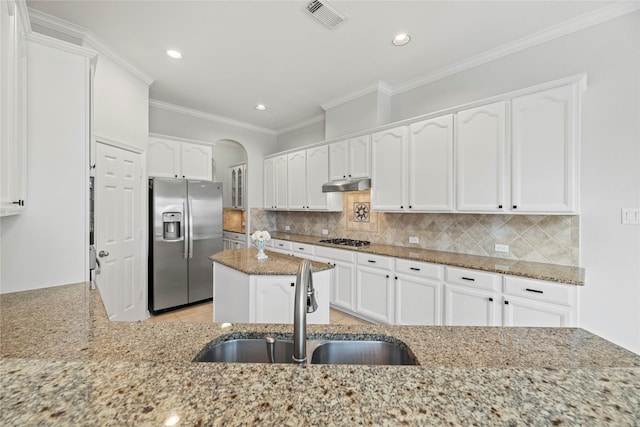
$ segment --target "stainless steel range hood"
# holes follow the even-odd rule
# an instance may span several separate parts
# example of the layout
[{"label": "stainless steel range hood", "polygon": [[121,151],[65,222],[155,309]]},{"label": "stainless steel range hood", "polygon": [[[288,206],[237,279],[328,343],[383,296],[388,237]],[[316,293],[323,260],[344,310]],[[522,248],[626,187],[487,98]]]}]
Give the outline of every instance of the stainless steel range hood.
[{"label": "stainless steel range hood", "polygon": [[361,178],[359,179],[349,179],[333,181],[323,184],[322,188],[322,192],[326,193],[333,192],[361,191],[371,188],[371,178]]}]

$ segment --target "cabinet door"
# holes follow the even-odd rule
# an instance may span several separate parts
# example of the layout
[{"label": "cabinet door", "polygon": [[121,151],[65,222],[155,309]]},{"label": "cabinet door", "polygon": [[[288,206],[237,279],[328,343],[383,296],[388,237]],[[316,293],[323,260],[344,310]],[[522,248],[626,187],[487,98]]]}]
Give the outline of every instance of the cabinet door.
[{"label": "cabinet door", "polygon": [[237,171],[235,167],[234,168],[230,168],[230,184],[231,188],[230,195],[230,206],[234,208],[237,206]]},{"label": "cabinet door", "polygon": [[244,209],[245,205],[245,196],[246,174],[246,165],[241,165],[236,167],[237,173],[237,190],[236,194],[237,200],[236,198],[237,203],[236,208],[240,209]]},{"label": "cabinet door", "polygon": [[576,212],[576,164],[577,106],[578,90],[576,85],[569,85],[513,99],[512,108],[512,209],[519,211],[534,212]]},{"label": "cabinet door", "polygon": [[379,211],[399,211],[404,210],[406,203],[405,191],[406,185],[406,142],[407,128],[403,126],[374,133],[372,137],[372,186],[371,195],[372,209]]},{"label": "cabinet door", "polygon": [[208,146],[186,143],[181,143],[181,169],[183,178],[210,181],[212,180],[212,148]]},{"label": "cabinet door", "polygon": [[327,145],[318,147],[312,148],[307,150],[307,161],[306,180],[307,186],[306,190],[307,198],[307,207],[311,210],[325,210],[338,211],[342,210],[342,193],[322,193],[322,185],[329,180],[328,170],[329,166],[329,149]]},{"label": "cabinet door", "polygon": [[356,307],[355,269],[353,263],[348,263],[336,261],[332,261],[334,268],[334,290],[332,303],[337,306],[351,311],[355,311]]},{"label": "cabinet door", "polygon": [[275,199],[275,209],[287,209],[288,204],[287,189],[287,180],[288,176],[287,169],[288,163],[286,154],[275,158]]},{"label": "cabinet door", "polygon": [[264,183],[263,207],[266,209],[274,209],[276,205],[275,194],[276,190],[275,185],[276,174],[275,163],[275,158],[268,158],[270,159],[265,159],[263,163]]},{"label": "cabinet door", "polygon": [[461,211],[493,212],[506,210],[505,186],[505,102],[500,102],[459,112],[457,116],[457,136],[456,140],[457,160],[457,208]]},{"label": "cabinet door", "polygon": [[147,154],[147,160],[148,176],[176,178],[181,177],[181,147],[180,142],[155,139],[150,139]]},{"label": "cabinet door", "polygon": [[416,211],[453,211],[453,114],[420,122],[410,125],[408,157],[408,197],[409,209]]},{"label": "cabinet door", "polygon": [[398,274],[395,285],[396,319],[396,324],[401,325],[441,325],[442,321],[442,310],[441,283],[409,275]]},{"label": "cabinet door", "polygon": [[527,327],[576,327],[576,322],[574,310],[569,307],[556,304],[542,302],[530,299],[508,296],[504,296],[503,317],[504,326]]},{"label": "cabinet door", "polygon": [[357,291],[356,312],[375,320],[388,324],[392,324],[394,319],[393,310],[393,279],[389,270],[371,268],[358,266],[357,271]]},{"label": "cabinet door", "polygon": [[347,177],[347,154],[348,140],[333,143],[329,145],[329,175],[331,181],[346,179]]},{"label": "cabinet door", "polygon": [[307,209],[306,180],[306,150],[295,152],[287,155],[287,177],[290,177],[287,182],[288,208],[298,210]]},{"label": "cabinet door", "polygon": [[499,297],[499,293],[474,289],[462,286],[447,284],[445,286],[445,307],[444,311],[445,315],[445,325],[450,326],[501,326],[501,310]]},{"label": "cabinet door", "polygon": [[265,277],[255,277],[255,323],[292,323],[293,319],[295,290],[295,276],[277,276]]},{"label": "cabinet door", "polygon": [[348,165],[347,172],[349,178],[364,178],[371,177],[371,135],[364,135],[348,140]]}]

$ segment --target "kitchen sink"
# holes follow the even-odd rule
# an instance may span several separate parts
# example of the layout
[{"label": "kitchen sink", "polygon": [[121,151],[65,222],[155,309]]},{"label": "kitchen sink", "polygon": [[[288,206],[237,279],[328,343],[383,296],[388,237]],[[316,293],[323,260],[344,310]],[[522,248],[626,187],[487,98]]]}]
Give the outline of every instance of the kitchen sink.
[{"label": "kitchen sink", "polygon": [[[320,335],[311,335],[307,342],[307,363],[314,364],[387,365],[418,365],[416,358],[406,344],[392,337],[381,335],[322,334]],[[289,335],[279,336],[272,334],[252,334],[248,337],[237,334],[230,334],[219,338],[206,345],[192,361],[197,362],[250,363],[293,363],[293,341]],[[267,337],[274,337],[270,346]]]}]

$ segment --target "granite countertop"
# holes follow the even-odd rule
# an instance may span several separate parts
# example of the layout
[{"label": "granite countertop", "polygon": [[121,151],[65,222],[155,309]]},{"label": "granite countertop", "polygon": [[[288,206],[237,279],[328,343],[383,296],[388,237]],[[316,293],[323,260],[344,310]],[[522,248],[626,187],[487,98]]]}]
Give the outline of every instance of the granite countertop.
[{"label": "granite countertop", "polygon": [[[213,261],[250,275],[296,275],[302,258],[286,255],[266,250],[268,258],[263,260],[258,260],[256,257],[258,251],[255,247],[251,247],[220,252],[209,257]],[[317,272],[332,269],[334,265],[311,261],[312,272]]]},{"label": "granite countertop", "polygon": [[492,272],[503,274],[576,285],[584,285],[585,272],[583,268],[535,262],[520,261],[484,256],[462,254],[417,248],[375,244],[369,246],[356,248],[347,246],[321,243],[326,237],[311,236],[273,232],[270,237],[278,239],[338,248],[348,250],[433,263]]},{"label": "granite countertop", "polygon": [[109,322],[98,292],[83,283],[1,295],[0,425],[161,425],[172,416],[180,416],[179,425],[413,425],[638,425],[640,421],[640,357],[582,329],[558,328],[355,326],[308,325],[308,334],[386,334],[408,344],[421,366],[279,365],[249,364],[191,363],[192,358],[209,342],[229,334],[240,336],[249,333],[291,334],[291,325],[237,325],[131,322]]},{"label": "granite countertop", "polygon": [[228,226],[224,228],[223,227],[223,231],[231,232],[236,233],[245,234],[245,229],[242,227],[234,227]]}]

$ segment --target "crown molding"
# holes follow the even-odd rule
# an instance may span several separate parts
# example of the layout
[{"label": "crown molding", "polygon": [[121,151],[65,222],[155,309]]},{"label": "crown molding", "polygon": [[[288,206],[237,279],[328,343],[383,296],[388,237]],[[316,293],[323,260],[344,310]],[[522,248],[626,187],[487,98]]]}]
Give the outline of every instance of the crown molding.
[{"label": "crown molding", "polygon": [[541,31],[514,41],[459,62],[450,66],[442,68],[433,72],[395,86],[392,95],[396,95],[453,75],[512,54],[559,38],[619,17],[640,10],[640,2],[632,2],[622,1],[604,7]]},{"label": "crown molding", "polygon": [[31,24],[29,17],[29,12],[28,8],[26,4],[26,0],[17,0],[16,3],[17,12],[23,25],[26,35],[31,34],[32,31]]},{"label": "crown molding", "polygon": [[32,32],[26,36],[28,41],[51,47],[64,51],[82,56],[91,59],[95,58],[98,54],[98,52],[92,49],[80,46],[48,36],[34,32]]},{"label": "crown molding", "polygon": [[200,145],[204,145],[211,146],[215,144],[215,142],[197,140],[186,138],[169,135],[157,133],[150,132],[148,137],[152,138],[182,142],[195,144]]},{"label": "crown molding", "polygon": [[29,8],[29,14],[31,22],[72,37],[79,40],[79,42],[85,43],[126,70],[147,85],[151,85],[154,79],[145,73],[118,54],[111,48],[94,34],[85,28],[37,10]]},{"label": "crown molding", "polygon": [[391,86],[382,81],[379,81],[375,84],[351,93],[346,95],[326,102],[321,105],[321,108],[325,111],[332,108],[371,93],[378,92],[385,94],[390,96],[393,95],[393,90]]},{"label": "crown molding", "polygon": [[262,127],[216,115],[185,107],[153,99],[149,99],[149,105],[153,107],[182,114],[189,116],[227,125],[271,135],[277,135],[277,132],[271,129]]},{"label": "crown molding", "polygon": [[325,121],[325,114],[320,114],[307,119],[303,120],[282,128],[277,129],[276,132],[278,135],[300,129],[313,124]]}]

